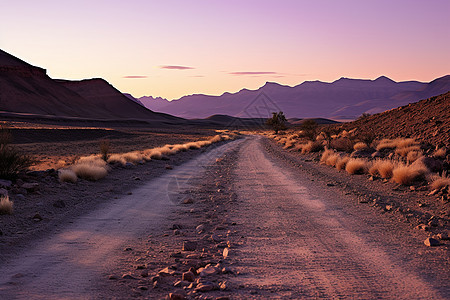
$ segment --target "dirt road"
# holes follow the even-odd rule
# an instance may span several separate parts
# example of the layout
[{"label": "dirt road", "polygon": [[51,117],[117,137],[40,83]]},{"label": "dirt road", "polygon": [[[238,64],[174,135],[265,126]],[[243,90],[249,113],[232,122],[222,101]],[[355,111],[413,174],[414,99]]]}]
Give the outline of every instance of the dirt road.
[{"label": "dirt road", "polygon": [[[124,254],[124,246],[138,247],[138,239],[152,235],[152,244],[164,244],[165,253],[155,250],[143,258],[151,271],[152,260],[158,260],[158,266],[176,264],[180,272],[185,272],[191,262],[183,252],[177,259],[168,254],[180,251],[180,242],[187,239],[212,244],[208,261],[217,263],[222,261],[215,245],[206,233],[207,241],[199,235],[195,228],[200,224],[231,240],[230,255],[221,263],[230,267],[233,272],[225,279],[229,282],[227,290],[205,292],[203,296],[212,297],[227,295],[233,299],[331,299],[339,298],[362,299],[448,299],[450,295],[450,279],[448,246],[429,248],[422,244],[426,233],[417,231],[372,207],[360,204],[323,178],[311,174],[297,164],[284,161],[266,149],[264,138],[250,137],[226,144],[174,169],[171,173],[150,181],[130,195],[116,200],[68,225],[56,235],[43,240],[24,253],[19,253],[16,259],[0,267],[0,298],[36,298],[49,299],[100,298],[117,296],[100,289],[106,285],[118,285],[116,281],[107,281],[107,275]],[[152,281],[148,281],[148,290],[131,293],[127,283],[123,283],[131,298],[162,298],[180,278],[180,273],[164,279],[167,285],[152,290]],[[188,187],[197,198],[192,206],[182,207],[176,203]],[[182,235],[175,235],[167,228],[175,221],[183,226]],[[217,163],[206,173],[203,167],[224,156],[224,160]],[[187,289],[189,297],[199,298],[203,293]],[[191,175],[198,179],[190,182]],[[149,249],[145,243],[139,247]],[[210,251],[204,247],[203,253]]]},{"label": "dirt road", "polygon": [[139,238],[149,233],[162,231],[166,225],[167,217],[176,206],[179,199],[176,195],[183,192],[192,176],[197,176],[203,172],[205,166],[215,162],[216,158],[222,156],[224,152],[242,142],[238,140],[226,144],[200,155],[170,172],[145,184],[128,195],[106,203],[101,207],[81,217],[75,222],[64,227],[59,233],[47,237],[23,252],[17,253],[16,258],[0,266],[0,299],[79,299],[111,297],[115,295],[104,295],[104,291],[97,290],[96,281],[106,278],[105,272],[116,263],[126,245],[131,244]]},{"label": "dirt road", "polygon": [[292,171],[283,162],[277,161],[264,151],[259,137],[250,140],[241,148],[235,172],[234,188],[239,200],[236,218],[242,222],[240,234],[245,237],[245,242],[237,251],[237,267],[241,272],[238,281],[250,295],[240,294],[253,298],[296,298],[411,299],[444,299],[450,296],[449,283],[448,256],[437,250],[433,253],[424,253],[423,237],[413,233],[411,228],[391,220],[368,206],[358,205],[346,199],[325,183],[309,178],[305,173]]}]

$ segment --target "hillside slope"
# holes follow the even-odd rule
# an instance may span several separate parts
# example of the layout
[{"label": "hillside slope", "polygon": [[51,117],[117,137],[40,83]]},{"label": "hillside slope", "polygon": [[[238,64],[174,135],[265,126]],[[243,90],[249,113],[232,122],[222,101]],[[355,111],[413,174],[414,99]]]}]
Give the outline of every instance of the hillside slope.
[{"label": "hillside slope", "polygon": [[378,138],[412,137],[435,146],[444,146],[450,149],[450,92],[404,106],[348,123],[342,125],[343,128],[349,130],[355,128],[362,133],[373,134]]},{"label": "hillside slope", "polygon": [[126,97],[103,79],[97,79],[77,81],[55,80],[49,77],[44,69],[33,66],[5,52],[0,49],[0,112],[38,115],[43,116],[49,116],[104,120],[133,120],[183,122],[183,119],[160,113],[156,113],[142,106]]}]

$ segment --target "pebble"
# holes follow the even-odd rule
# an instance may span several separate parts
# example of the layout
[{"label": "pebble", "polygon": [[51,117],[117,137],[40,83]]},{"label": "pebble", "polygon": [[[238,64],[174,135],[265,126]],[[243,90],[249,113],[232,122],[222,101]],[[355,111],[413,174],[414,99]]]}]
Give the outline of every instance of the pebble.
[{"label": "pebble", "polygon": [[186,198],[188,199],[184,199],[182,202],[182,204],[193,204],[194,202],[192,198]]},{"label": "pebble", "polygon": [[43,220],[42,216],[38,213],[37,213],[31,218],[35,221],[41,221]]},{"label": "pebble", "polygon": [[195,276],[193,272],[189,271],[188,272],[184,272],[182,275],[182,281],[193,282],[195,280]]},{"label": "pebble", "polygon": [[440,245],[439,241],[433,238],[427,238],[424,242],[425,245],[429,247],[437,246]]},{"label": "pebble", "polygon": [[429,226],[424,224],[420,224],[418,225],[414,228],[421,230],[427,231],[429,230]]},{"label": "pebble", "polygon": [[140,275],[142,275],[140,276],[145,278],[148,277],[149,273],[148,275],[148,270],[143,270]]},{"label": "pebble", "polygon": [[118,277],[115,275],[109,275],[108,278],[110,280],[118,280]]},{"label": "pebble", "polygon": [[142,286],[138,286],[137,289],[144,290],[148,290],[148,287],[146,286],[140,285]]},{"label": "pebble", "polygon": [[223,253],[223,258],[226,259],[228,257],[229,253],[229,248],[224,248]]},{"label": "pebble", "polygon": [[214,290],[215,286],[211,283],[200,283],[195,289],[195,291],[200,292],[206,292]]},{"label": "pebble", "polygon": [[436,235],[438,239],[443,240],[449,240],[449,236],[445,233],[440,233]]},{"label": "pebble", "polygon": [[124,274],[122,277],[122,279],[133,280],[137,279],[133,276],[129,274]]},{"label": "pebble", "polygon": [[185,251],[195,251],[197,248],[197,242],[191,241],[184,241],[183,243],[182,250]]},{"label": "pebble", "polygon": [[174,283],[174,287],[178,287],[182,288],[190,285],[190,282],[181,280],[179,281],[178,281]]},{"label": "pebble", "polygon": [[222,241],[222,237],[221,239],[217,234],[213,234],[212,233],[211,238],[214,242],[218,243]]},{"label": "pebble", "polygon": [[174,168],[170,165],[166,165],[165,168],[166,169],[171,170]]},{"label": "pebble", "polygon": [[184,290],[180,290],[178,291],[174,291],[176,292],[169,293],[169,299],[172,300],[182,300],[186,299],[187,294],[186,293]]},{"label": "pebble", "polygon": [[22,185],[22,189],[23,188],[28,192],[34,192],[38,191],[40,187],[39,184],[40,183],[25,183]]}]

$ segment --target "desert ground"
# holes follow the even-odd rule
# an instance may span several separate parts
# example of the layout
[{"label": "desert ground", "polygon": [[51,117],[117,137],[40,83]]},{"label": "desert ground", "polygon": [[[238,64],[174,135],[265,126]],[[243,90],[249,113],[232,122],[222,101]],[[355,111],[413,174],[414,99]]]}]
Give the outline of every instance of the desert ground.
[{"label": "desert ground", "polygon": [[[135,299],[311,299],[347,298],[370,299],[448,299],[450,295],[448,202],[441,193],[431,193],[423,184],[414,188],[364,174],[352,175],[320,163],[322,152],[305,154],[281,145],[269,132],[243,132],[232,139],[135,164],[112,165],[107,176],[97,181],[79,179],[75,183],[58,181],[58,172],[48,168],[66,168],[82,156],[98,154],[100,141],[109,140],[112,153],[120,153],[208,139],[224,132],[211,129],[176,128],[98,127],[47,125],[17,122],[9,123],[16,147],[25,153],[33,153],[37,162],[28,173],[5,188],[14,204],[14,213],[0,216],[0,246],[1,260],[0,297],[6,299]],[[434,238],[438,245],[428,247],[424,241]],[[33,184],[29,190],[19,187],[25,183]]]}]

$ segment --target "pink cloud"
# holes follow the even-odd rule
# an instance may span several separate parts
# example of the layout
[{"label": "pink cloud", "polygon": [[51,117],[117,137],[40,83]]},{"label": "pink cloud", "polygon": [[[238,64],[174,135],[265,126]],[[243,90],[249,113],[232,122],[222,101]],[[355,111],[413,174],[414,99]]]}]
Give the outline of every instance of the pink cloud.
[{"label": "pink cloud", "polygon": [[122,78],[133,79],[139,79],[148,78],[148,76],[134,75],[128,75],[130,76],[125,76]]},{"label": "pink cloud", "polygon": [[250,71],[246,71],[244,72],[231,72],[228,74],[233,75],[276,75],[279,73],[275,72],[262,72]]},{"label": "pink cloud", "polygon": [[187,70],[194,69],[196,68],[186,66],[170,65],[164,65],[159,67],[162,69],[177,70]]}]

